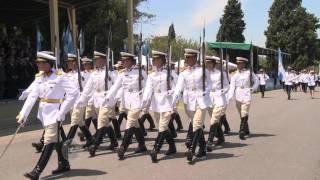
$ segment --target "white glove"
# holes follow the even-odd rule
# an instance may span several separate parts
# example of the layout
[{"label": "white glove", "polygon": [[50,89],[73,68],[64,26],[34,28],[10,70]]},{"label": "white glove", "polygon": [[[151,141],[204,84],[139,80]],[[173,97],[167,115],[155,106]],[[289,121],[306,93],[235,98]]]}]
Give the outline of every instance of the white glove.
[{"label": "white glove", "polygon": [[174,91],[175,90],[169,90],[168,92],[168,96],[173,95]]},{"label": "white glove", "polygon": [[105,105],[108,104],[110,99],[109,98],[105,98],[102,103],[102,107],[103,107],[107,106]]},{"label": "white glove", "polygon": [[65,120],[65,114],[61,113],[63,112],[58,112],[56,116],[56,120],[57,122],[61,122]]},{"label": "white glove", "polygon": [[77,103],[74,104],[74,107],[86,107],[86,105],[83,101],[79,100],[75,102]]},{"label": "white glove", "polygon": [[24,91],[23,91],[19,97],[18,100],[22,101],[26,99],[28,97],[29,93],[28,93]]},{"label": "white glove", "polygon": [[142,109],[147,108],[148,102],[149,101],[143,100],[142,103]]},{"label": "white glove", "polygon": [[173,99],[172,104],[173,107],[177,107],[176,106],[178,100],[178,97],[175,95],[173,95]]},{"label": "white glove", "polygon": [[15,118],[17,119],[17,123],[22,124],[24,124],[26,122],[26,118],[22,116],[19,115]]}]

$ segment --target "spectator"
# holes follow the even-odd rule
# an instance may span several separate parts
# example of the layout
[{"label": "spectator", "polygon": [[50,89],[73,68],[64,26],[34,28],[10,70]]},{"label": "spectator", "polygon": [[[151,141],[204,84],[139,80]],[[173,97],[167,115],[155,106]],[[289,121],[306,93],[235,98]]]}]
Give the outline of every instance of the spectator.
[{"label": "spectator", "polygon": [[15,60],[13,55],[12,55],[10,56],[9,57],[6,66],[7,83],[6,84],[7,90],[6,97],[9,98],[16,98],[16,97],[18,93],[18,88],[17,84],[18,76],[18,72]]}]

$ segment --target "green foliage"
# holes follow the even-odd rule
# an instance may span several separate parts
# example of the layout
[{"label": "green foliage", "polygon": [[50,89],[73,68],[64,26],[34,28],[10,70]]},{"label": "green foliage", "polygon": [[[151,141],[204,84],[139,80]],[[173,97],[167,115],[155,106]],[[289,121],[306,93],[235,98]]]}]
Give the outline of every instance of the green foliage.
[{"label": "green foliage", "polygon": [[[112,39],[111,48],[115,50],[115,56],[118,57],[119,51],[122,51],[124,47],[124,43],[127,37],[127,0],[101,0],[96,6],[83,10],[81,9],[77,14],[79,29],[82,28],[85,30],[85,38],[86,44],[85,50],[86,50],[85,54],[91,55],[93,51],[94,47],[94,37],[97,36],[96,46],[96,50],[104,52],[106,49],[107,43],[108,27],[111,22],[112,29]],[[145,18],[150,19],[154,15],[143,12],[138,11],[137,8],[140,3],[147,0],[133,0],[134,12],[134,22],[136,22],[140,19]]]},{"label": "green foliage", "polygon": [[234,42],[241,43],[245,42],[245,38],[243,34],[246,25],[243,19],[244,15],[242,10],[241,7],[241,2],[238,1],[240,0],[229,0],[224,10],[224,14],[220,21],[221,26],[220,26],[216,39],[218,40],[216,41],[227,42]]},{"label": "green foliage", "polygon": [[[178,59],[182,59],[184,56],[184,49],[187,48],[197,49],[199,48],[199,44],[197,42],[190,39],[186,39],[180,36],[177,36],[174,42],[172,42],[172,61],[177,61]],[[150,44],[150,48],[154,50],[158,50],[164,52],[168,52],[168,36],[157,36],[153,37],[149,40]]]},{"label": "green foliage", "polygon": [[313,61],[315,60],[319,46],[317,40],[317,35],[316,30],[320,27],[318,19],[314,15],[307,12],[306,9],[301,6],[301,0],[275,0],[269,12],[269,26],[265,33],[267,38],[266,47],[275,49],[280,48],[284,51],[289,52],[292,56],[292,65],[297,68],[304,68],[313,65]]}]

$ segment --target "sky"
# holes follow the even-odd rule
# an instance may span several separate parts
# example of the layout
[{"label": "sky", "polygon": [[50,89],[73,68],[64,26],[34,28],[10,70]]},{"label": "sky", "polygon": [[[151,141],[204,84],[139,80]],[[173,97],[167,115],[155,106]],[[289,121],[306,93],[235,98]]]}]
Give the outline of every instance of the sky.
[{"label": "sky", "polygon": [[[174,22],[176,34],[186,38],[190,38],[199,41],[203,26],[205,25],[206,29],[206,41],[215,41],[218,30],[220,25],[219,21],[223,14],[224,8],[228,0],[147,0],[147,2],[140,3],[139,10],[150,13],[155,15],[156,17],[149,21],[134,25],[135,32],[140,32],[141,28],[143,33],[144,38],[159,35],[167,35],[170,24]],[[266,39],[264,33],[268,25],[268,12],[274,0],[240,0],[242,4],[242,9],[244,13],[244,20],[246,23],[246,29],[244,33],[246,40],[246,42],[255,44],[264,47]],[[320,19],[320,0],[303,0],[303,7],[305,7],[309,13],[313,13]],[[320,30],[318,30],[318,34],[320,37]]]}]

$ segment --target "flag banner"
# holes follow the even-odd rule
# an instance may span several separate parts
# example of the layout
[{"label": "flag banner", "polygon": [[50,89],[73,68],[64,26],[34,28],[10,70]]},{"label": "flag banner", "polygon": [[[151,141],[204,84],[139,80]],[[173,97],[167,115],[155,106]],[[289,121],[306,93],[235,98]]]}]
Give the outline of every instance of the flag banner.
[{"label": "flag banner", "polygon": [[285,71],[285,70],[283,66],[282,52],[281,51],[279,47],[278,52],[278,79],[282,81],[284,79]]}]

